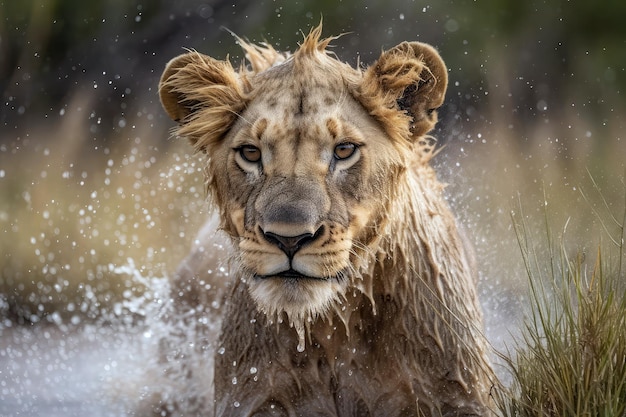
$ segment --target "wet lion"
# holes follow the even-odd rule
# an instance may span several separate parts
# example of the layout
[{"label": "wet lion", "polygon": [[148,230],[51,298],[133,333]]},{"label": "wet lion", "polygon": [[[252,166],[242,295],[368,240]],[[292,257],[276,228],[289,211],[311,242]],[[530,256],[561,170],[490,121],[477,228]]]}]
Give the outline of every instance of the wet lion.
[{"label": "wet lion", "polygon": [[209,355],[214,355],[214,397],[191,413],[233,416],[487,416],[494,379],[488,359],[472,264],[453,216],[442,195],[442,187],[429,163],[435,152],[435,139],[427,135],[433,128],[447,88],[447,69],[435,48],[419,42],[404,42],[382,53],[378,60],[366,68],[353,68],[326,50],[333,38],[321,39],[321,26],[312,30],[293,54],[280,53],[267,45],[254,45],[241,41],[249,63],[236,71],[228,60],[218,60],[193,51],[169,61],[160,81],[160,97],[167,114],[178,123],[176,135],[188,138],[196,150],[206,155],[207,190],[219,216],[219,225],[233,245],[230,283],[208,273],[203,256],[214,256],[208,251],[195,253],[178,275],[174,297],[180,304],[204,306],[212,300],[204,288],[224,289],[220,335]]}]

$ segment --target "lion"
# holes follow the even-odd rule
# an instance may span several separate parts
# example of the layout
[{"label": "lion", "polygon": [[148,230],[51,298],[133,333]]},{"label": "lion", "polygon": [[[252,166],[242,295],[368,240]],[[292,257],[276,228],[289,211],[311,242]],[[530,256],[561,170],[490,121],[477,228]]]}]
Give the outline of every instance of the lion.
[{"label": "lion", "polygon": [[218,60],[192,50],[168,62],[159,85],[160,99],[167,114],[178,123],[175,134],[188,139],[197,151],[206,155],[207,192],[219,216],[219,226],[232,242],[231,281],[210,276],[199,252],[178,276],[174,295],[182,303],[204,306],[213,300],[197,282],[209,282],[223,294],[221,329],[214,353],[214,398],[200,414],[213,413],[220,416],[483,416],[490,412],[490,391],[496,382],[488,359],[488,345],[482,331],[482,315],[476,292],[474,263],[429,162],[437,152],[435,139],[428,135],[437,122],[437,109],[442,105],[447,86],[447,69],[436,49],[421,42],[404,42],[386,51],[368,68],[354,68],[327,51],[335,37],[321,38],[322,24],[310,31],[294,54],[280,53],[268,44],[255,45],[239,39],[249,62],[236,70],[228,60]]}]

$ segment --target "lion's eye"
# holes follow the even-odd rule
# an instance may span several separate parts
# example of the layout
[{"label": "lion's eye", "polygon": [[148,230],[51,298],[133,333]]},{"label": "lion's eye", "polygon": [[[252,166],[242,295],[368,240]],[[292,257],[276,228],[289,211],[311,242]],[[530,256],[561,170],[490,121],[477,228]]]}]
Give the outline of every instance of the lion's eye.
[{"label": "lion's eye", "polygon": [[337,145],[334,149],[334,157],[338,160],[343,160],[351,157],[355,152],[358,146],[353,143],[346,142]]},{"label": "lion's eye", "polygon": [[244,145],[239,148],[239,153],[242,158],[246,161],[253,163],[259,162],[261,158],[261,153],[260,149],[254,146],[250,145]]}]

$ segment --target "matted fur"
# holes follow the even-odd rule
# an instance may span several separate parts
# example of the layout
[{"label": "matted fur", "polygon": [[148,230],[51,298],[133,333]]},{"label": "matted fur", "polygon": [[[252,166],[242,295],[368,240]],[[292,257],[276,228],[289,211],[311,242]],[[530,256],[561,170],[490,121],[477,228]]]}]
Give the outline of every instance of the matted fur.
[{"label": "matted fur", "polygon": [[[169,62],[160,84],[161,99],[168,114],[179,123],[177,134],[188,138],[207,157],[208,191],[220,214],[221,228],[231,236],[234,246],[234,280],[226,297],[215,371],[215,403],[205,405],[217,415],[326,415],[330,416],[459,415],[487,415],[490,390],[495,383],[488,359],[471,263],[430,162],[435,152],[435,140],[427,134],[437,122],[436,109],[442,104],[447,84],[447,69],[436,51],[428,45],[407,41],[383,53],[368,69],[352,68],[326,51],[333,38],[321,39],[321,25],[311,31],[293,55],[280,53],[268,45],[255,46],[239,39],[251,65],[235,71],[232,65],[191,51]],[[185,283],[175,296],[198,298],[193,280],[212,281],[203,271],[186,271],[177,280]]]}]

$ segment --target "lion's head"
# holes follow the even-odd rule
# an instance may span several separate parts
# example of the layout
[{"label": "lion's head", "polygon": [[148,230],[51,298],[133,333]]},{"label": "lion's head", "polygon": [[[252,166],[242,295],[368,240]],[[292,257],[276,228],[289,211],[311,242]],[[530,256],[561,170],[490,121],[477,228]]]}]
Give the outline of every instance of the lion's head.
[{"label": "lion's head", "polygon": [[356,69],[336,59],[325,50],[331,39],[320,39],[321,26],[311,31],[294,55],[285,56],[266,46],[255,46],[242,42],[251,66],[236,71],[228,61],[219,61],[196,52],[189,52],[174,59],[168,64],[160,83],[161,100],[168,114],[179,123],[177,134],[189,138],[196,148],[207,155],[208,191],[221,213],[222,228],[234,239],[242,275],[258,308],[270,315],[286,312],[291,321],[299,321],[327,313],[360,278],[362,270],[376,252],[375,245],[384,227],[397,185],[411,165],[427,163],[432,153],[432,140],[426,135],[437,121],[436,110],[442,103],[447,84],[447,72],[442,60],[432,47],[418,42],[403,43],[383,53],[375,63],[366,69]]}]

